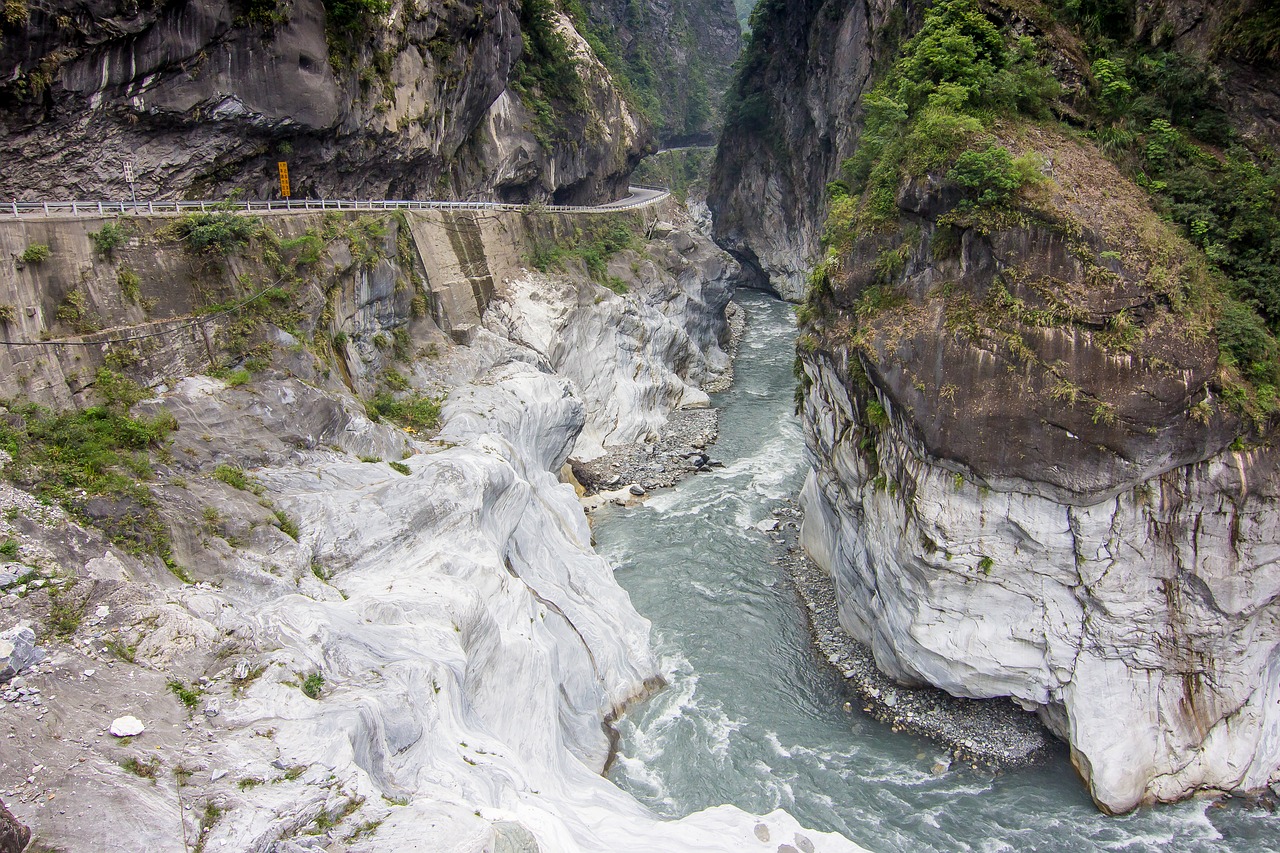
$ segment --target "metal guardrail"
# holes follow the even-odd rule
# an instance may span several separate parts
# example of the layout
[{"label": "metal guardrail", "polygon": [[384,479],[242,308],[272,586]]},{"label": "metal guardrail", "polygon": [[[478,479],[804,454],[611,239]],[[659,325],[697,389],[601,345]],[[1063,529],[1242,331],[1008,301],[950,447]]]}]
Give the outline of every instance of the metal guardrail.
[{"label": "metal guardrail", "polygon": [[652,197],[623,200],[592,206],[525,204],[473,201],[303,199],[297,200],[255,201],[68,201],[0,203],[0,217],[48,216],[175,215],[190,212],[272,212],[438,210],[570,213],[610,213],[650,206],[666,199],[671,194],[666,188],[634,185],[630,189],[659,193]]}]

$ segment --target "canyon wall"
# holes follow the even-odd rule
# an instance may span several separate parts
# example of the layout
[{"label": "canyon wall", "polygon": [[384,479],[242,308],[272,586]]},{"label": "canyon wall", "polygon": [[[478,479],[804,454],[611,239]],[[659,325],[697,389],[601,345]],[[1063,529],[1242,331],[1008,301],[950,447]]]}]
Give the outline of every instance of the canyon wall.
[{"label": "canyon wall", "polygon": [[[1280,665],[1277,552],[1274,320],[1265,292],[1275,253],[1205,229],[1219,202],[1191,186],[1222,187],[1231,168],[1256,173],[1256,206],[1228,227],[1273,234],[1274,174],[1265,171],[1275,127],[1273,61],[1249,34],[1256,4],[1116,4],[1117,18],[1077,19],[1046,6],[952,1],[923,10],[909,4],[761,6],[772,25],[744,61],[735,131],[720,147],[712,193],[717,239],[757,274],[758,284],[800,301],[799,397],[814,469],[805,488],[804,546],[837,581],[843,626],[872,648],[880,668],[905,684],[931,684],[967,698],[1011,696],[1070,744],[1073,762],[1101,808],[1112,813],[1209,790],[1254,790],[1276,780],[1280,765],[1275,671]],[[1128,46],[1108,56],[1089,33]],[[1151,147],[1162,132],[1171,148]]]}]

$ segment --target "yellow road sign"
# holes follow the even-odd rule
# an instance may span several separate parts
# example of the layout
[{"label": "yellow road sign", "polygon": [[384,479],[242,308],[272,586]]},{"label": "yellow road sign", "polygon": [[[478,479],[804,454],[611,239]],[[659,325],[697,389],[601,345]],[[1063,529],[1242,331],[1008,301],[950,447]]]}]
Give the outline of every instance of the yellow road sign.
[{"label": "yellow road sign", "polygon": [[289,198],[291,194],[287,162],[283,161],[279,161],[278,166],[281,194],[282,198]]}]

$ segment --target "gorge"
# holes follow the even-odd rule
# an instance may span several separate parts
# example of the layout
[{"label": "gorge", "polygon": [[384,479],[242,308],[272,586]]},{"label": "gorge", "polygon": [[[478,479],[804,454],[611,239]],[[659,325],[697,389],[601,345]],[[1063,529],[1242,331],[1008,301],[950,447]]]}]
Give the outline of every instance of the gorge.
[{"label": "gorge", "polygon": [[[794,851],[1052,849],[1257,850],[1280,844],[1268,809],[1280,757],[1275,478],[1276,353],[1270,283],[1280,270],[1274,12],[1256,2],[761,1],[735,70],[741,6],[728,0],[6,4],[0,44],[0,196],[217,200],[202,210],[159,215],[0,216],[0,850]],[[446,198],[509,202],[520,209],[285,211],[252,215],[238,199],[271,198],[284,160],[299,198]],[[1035,733],[1031,759],[984,767],[978,706]],[[908,696],[962,696],[956,729],[910,719]],[[632,174],[659,175],[673,187],[630,211],[592,207],[625,195]],[[858,686],[831,642],[861,644],[879,687]]]}]

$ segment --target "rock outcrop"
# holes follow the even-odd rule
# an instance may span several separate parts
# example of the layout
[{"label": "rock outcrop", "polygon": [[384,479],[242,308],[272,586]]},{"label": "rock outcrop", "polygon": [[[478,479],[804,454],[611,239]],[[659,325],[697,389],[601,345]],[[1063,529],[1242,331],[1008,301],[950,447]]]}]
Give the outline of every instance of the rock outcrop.
[{"label": "rock outcrop", "polygon": [[[648,130],[565,15],[551,11],[531,22],[515,0],[482,0],[473,4],[323,4],[321,0],[244,4],[192,0],[166,5],[102,4],[89,8],[61,2],[33,5],[9,3],[0,34],[0,157],[5,163],[0,192],[4,198],[130,198],[122,164],[133,162],[138,198],[221,197],[236,190],[258,198],[276,198],[276,162],[289,162],[294,197],[488,197],[509,200],[589,201],[616,196],[648,143]],[[571,104],[532,85],[539,65],[558,61],[578,92]],[[553,56],[523,50],[531,26],[560,50]]]},{"label": "rock outcrop", "polygon": [[[935,64],[942,41],[891,71],[885,50],[920,25],[913,3],[827,3],[760,9],[774,24],[744,66],[734,136],[722,143],[712,195],[719,240],[781,295],[808,298],[800,341],[801,401],[814,471],[805,488],[804,546],[837,581],[842,625],[871,648],[881,669],[906,684],[931,684],[968,698],[1012,696],[1070,744],[1073,761],[1100,807],[1114,813],[1207,790],[1248,790],[1268,785],[1280,774],[1276,673],[1280,670],[1280,574],[1275,569],[1280,461],[1274,450],[1272,326],[1237,301],[1248,286],[1224,240],[1214,245],[1160,219],[1152,207],[1176,212],[1185,199],[1115,163],[1090,141],[1059,132],[1032,108],[991,108],[994,122],[941,95],[952,71]],[[1089,67],[1073,27],[1118,27],[1178,49],[1205,34],[1151,23],[1198,8],[1194,19],[1221,35],[1205,4],[1137,4],[1137,20],[1079,22],[1022,4],[935,3],[932,37],[986,38],[1033,53],[991,53],[993,70],[1006,62],[1062,116],[1098,125],[1097,137],[1114,146],[1130,100],[1102,104],[1095,78],[1132,64],[1184,75],[1170,101],[1201,85],[1196,113],[1171,112],[1132,122],[1143,145],[1164,129],[1193,152],[1192,139],[1231,138],[1262,152],[1277,124],[1264,107],[1275,86],[1228,95],[1180,53]],[[869,87],[891,73],[907,83],[880,92],[873,140],[863,140]],[[1163,181],[1189,180],[1149,147],[1137,155]],[[981,198],[1000,162],[1010,184]],[[1228,69],[1238,81],[1267,79],[1257,66]],[[991,170],[976,178],[959,167],[965,153]],[[1237,323],[1256,331],[1257,351],[1241,348]],[[959,86],[976,65],[959,60]],[[939,97],[913,101],[910,85]]]}]

